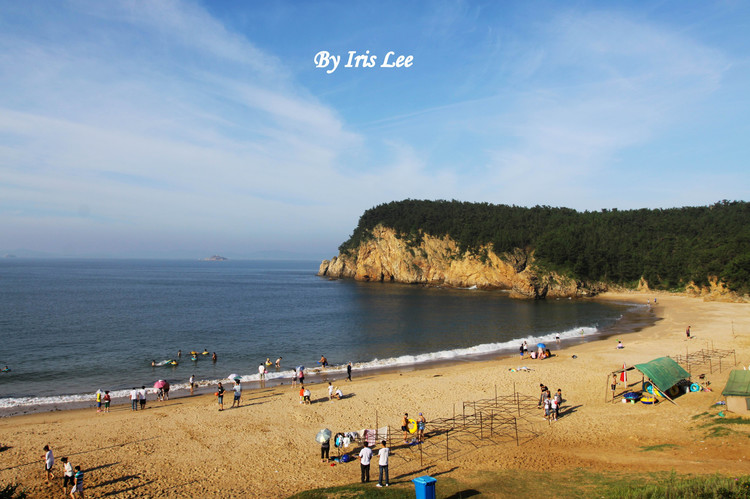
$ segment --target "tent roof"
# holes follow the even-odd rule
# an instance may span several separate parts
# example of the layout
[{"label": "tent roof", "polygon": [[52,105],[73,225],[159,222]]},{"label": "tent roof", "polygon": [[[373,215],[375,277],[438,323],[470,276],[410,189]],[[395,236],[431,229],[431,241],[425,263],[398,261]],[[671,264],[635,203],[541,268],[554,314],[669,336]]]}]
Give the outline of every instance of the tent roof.
[{"label": "tent roof", "polygon": [[669,357],[661,357],[643,364],[636,364],[635,366],[639,371],[643,372],[660,391],[665,392],[680,381],[684,379],[690,378],[690,374],[682,368],[679,364]]},{"label": "tent roof", "polygon": [[732,370],[726,385],[721,394],[725,396],[743,396],[745,397],[750,396],[750,371],[740,370]]}]

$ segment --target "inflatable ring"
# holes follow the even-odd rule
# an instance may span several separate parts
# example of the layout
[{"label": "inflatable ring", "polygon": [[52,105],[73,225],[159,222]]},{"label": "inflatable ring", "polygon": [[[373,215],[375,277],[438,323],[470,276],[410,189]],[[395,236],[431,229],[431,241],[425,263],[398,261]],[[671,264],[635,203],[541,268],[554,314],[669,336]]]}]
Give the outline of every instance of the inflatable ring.
[{"label": "inflatable ring", "polygon": [[701,386],[700,385],[696,383],[692,383],[690,386],[690,391],[693,392],[698,392],[701,390]]},{"label": "inflatable ring", "polygon": [[634,392],[628,392],[623,395],[623,397],[627,400],[637,400],[642,396],[638,393]]},{"label": "inflatable ring", "polygon": [[191,351],[191,353],[190,351],[191,355],[197,355],[200,353],[196,351]]},{"label": "inflatable ring", "polygon": [[651,394],[655,393],[654,392],[654,388],[653,385],[649,383],[646,387],[646,391]]},{"label": "inflatable ring", "polygon": [[676,397],[680,392],[679,386],[675,385],[668,390],[670,397]]},{"label": "inflatable ring", "polygon": [[407,426],[409,433],[414,434],[417,430],[418,425],[416,421],[412,419],[408,419],[407,422]]},{"label": "inflatable ring", "polygon": [[654,404],[658,401],[657,400],[654,396],[645,396],[641,398],[640,402],[644,404]]}]

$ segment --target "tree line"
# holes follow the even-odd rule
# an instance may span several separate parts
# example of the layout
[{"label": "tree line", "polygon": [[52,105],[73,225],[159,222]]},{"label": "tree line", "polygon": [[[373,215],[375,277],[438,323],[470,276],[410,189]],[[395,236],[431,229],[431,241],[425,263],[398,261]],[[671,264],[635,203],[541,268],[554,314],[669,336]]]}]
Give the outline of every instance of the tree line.
[{"label": "tree line", "polygon": [[545,206],[525,207],[440,200],[435,201],[407,199],[379,205],[364,212],[350,238],[338,248],[341,253],[349,252],[372,237],[372,229],[378,225],[390,227],[414,246],[420,243],[424,234],[440,237],[448,236],[456,242],[462,253],[466,251],[480,255],[489,247],[499,254],[520,248],[529,253],[534,252],[537,264],[581,280],[600,281],[632,287],[642,276],[654,289],[679,290],[691,281],[706,286],[710,277],[716,276],[733,291],[745,294],[750,293],[750,203],[739,201],[722,201],[709,206],[655,209],[583,211]]}]

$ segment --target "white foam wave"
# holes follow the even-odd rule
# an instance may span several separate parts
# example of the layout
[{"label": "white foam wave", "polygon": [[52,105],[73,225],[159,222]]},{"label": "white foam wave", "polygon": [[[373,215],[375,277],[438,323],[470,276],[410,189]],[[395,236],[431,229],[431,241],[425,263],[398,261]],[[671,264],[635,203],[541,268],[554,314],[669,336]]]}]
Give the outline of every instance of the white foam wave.
[{"label": "white foam wave", "polygon": [[[538,343],[545,343],[550,349],[554,349],[557,333],[561,340],[591,336],[598,332],[597,327],[580,327],[561,332],[554,332],[540,336],[529,336],[504,342],[482,344],[464,348],[378,359],[353,364],[353,368],[358,371],[415,365],[427,363],[510,351],[515,352],[524,340],[532,351]],[[37,406],[92,402],[96,399],[93,393],[47,397],[21,397],[0,399],[0,408],[11,408],[25,406]],[[290,380],[295,372],[290,370],[268,372],[265,376],[266,381]],[[239,376],[242,383],[260,382],[260,376],[258,372]],[[218,383],[233,383],[234,380],[224,379],[202,380],[198,382],[198,386],[212,386]],[[324,372],[328,374],[345,373],[346,365],[328,366]],[[130,389],[110,392],[112,399],[128,399]],[[170,393],[189,390],[189,383],[171,384]],[[319,367],[305,369],[306,375],[320,375],[324,370]],[[155,393],[154,388],[148,388],[149,394]]]}]

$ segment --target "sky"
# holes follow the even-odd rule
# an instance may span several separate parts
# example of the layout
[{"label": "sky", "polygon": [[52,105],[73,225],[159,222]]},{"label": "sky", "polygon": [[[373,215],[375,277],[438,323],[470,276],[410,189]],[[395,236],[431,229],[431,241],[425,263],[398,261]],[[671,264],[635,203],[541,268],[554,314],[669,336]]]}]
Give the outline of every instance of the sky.
[{"label": "sky", "polygon": [[[451,199],[523,206],[546,205],[588,210],[701,206],[724,200],[748,200],[750,189],[750,4],[743,2],[602,2],[486,1],[376,2],[96,1],[74,0],[17,2],[0,0],[0,252],[24,255],[132,258],[202,258],[216,253],[231,258],[330,258],[350,235],[364,209],[399,199]],[[367,67],[345,67],[351,52],[369,57]],[[337,68],[319,66],[321,51],[341,58]],[[387,60],[411,56],[409,67],[384,67]]]}]

